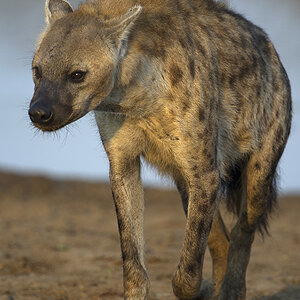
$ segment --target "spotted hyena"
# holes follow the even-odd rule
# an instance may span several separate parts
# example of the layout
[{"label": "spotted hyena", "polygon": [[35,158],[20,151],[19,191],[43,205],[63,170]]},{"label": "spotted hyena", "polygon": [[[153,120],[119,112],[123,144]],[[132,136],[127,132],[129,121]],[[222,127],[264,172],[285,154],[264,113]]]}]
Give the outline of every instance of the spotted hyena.
[{"label": "spotted hyena", "polygon": [[[214,286],[210,296],[220,300],[245,299],[245,276],[255,232],[266,230],[267,217],[276,199],[275,178],[276,168],[285,146],[289,134],[291,121],[291,95],[288,77],[271,42],[265,32],[223,4],[210,0],[91,0],[84,3],[75,11],[64,0],[47,0],[46,5],[47,27],[42,35],[32,64],[35,89],[28,113],[35,126],[44,131],[54,131],[78,119],[93,109],[110,165],[110,178],[119,226],[123,262],[125,299],[147,299],[149,284],[144,257],[143,216],[144,212],[143,193],[140,174],[140,160],[141,156],[164,173],[172,176],[182,198],[183,207],[187,217],[185,236],[180,261],[172,282],[175,295],[180,299],[200,299],[204,293],[204,284],[201,284],[203,257],[207,243],[212,257]],[[236,213],[238,221],[229,235],[217,207],[221,199],[227,202],[229,209]]]}]

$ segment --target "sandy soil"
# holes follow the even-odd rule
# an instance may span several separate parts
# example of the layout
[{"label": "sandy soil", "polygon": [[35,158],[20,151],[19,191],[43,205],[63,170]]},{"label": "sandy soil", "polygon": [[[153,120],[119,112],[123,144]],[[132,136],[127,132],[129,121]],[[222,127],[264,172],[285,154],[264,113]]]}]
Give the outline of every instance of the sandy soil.
[{"label": "sandy soil", "polygon": [[[36,176],[24,176],[8,173],[0,173],[0,300],[28,300],[45,299],[49,300],[122,299],[122,266],[116,218],[109,187],[105,184],[74,181],[58,181]],[[247,277],[248,291],[248,299],[265,300],[300,300],[300,227],[299,223],[300,197],[289,197],[280,198],[278,211],[274,215],[271,224],[271,237],[266,237],[264,241],[257,236],[254,244]],[[171,278],[177,264],[183,239],[185,220],[177,192],[145,189],[146,205],[146,247],[147,265],[152,285],[151,290],[152,299],[175,299],[172,293]],[[211,271],[210,256],[206,255],[204,270],[204,277],[210,277]],[[226,222],[231,226],[234,222],[231,216],[225,215]]]}]

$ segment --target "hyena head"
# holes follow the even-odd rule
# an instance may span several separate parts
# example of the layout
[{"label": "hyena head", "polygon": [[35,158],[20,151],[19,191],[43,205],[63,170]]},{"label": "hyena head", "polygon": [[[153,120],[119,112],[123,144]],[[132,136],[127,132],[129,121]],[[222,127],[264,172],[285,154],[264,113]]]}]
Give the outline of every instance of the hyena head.
[{"label": "hyena head", "polygon": [[47,27],[42,37],[32,62],[33,78],[35,85],[34,94],[30,104],[29,115],[34,125],[44,131],[54,131],[78,119],[98,106],[101,101],[110,93],[114,85],[118,63],[126,53],[128,32],[141,11],[141,6],[134,7],[125,14],[117,18],[104,21],[96,13],[85,11],[73,11],[72,7],[64,0],[46,0],[46,17]]}]

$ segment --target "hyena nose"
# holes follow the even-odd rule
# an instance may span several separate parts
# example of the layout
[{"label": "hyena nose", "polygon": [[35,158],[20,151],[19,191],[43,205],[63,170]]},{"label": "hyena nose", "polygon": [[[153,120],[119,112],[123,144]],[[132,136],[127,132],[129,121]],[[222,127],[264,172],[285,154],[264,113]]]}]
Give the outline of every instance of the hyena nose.
[{"label": "hyena nose", "polygon": [[52,110],[48,107],[39,105],[38,103],[34,103],[30,108],[28,112],[31,120],[33,123],[44,124],[48,123],[52,118],[53,114]]}]

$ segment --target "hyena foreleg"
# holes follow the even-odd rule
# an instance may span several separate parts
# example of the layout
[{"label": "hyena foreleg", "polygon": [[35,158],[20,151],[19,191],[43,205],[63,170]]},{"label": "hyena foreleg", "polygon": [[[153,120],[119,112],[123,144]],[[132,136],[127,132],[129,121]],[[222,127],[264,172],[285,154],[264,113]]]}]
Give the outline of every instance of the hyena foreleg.
[{"label": "hyena foreleg", "polygon": [[149,288],[149,282],[145,266],[144,249],[144,202],[143,191],[140,174],[140,159],[138,145],[138,141],[133,138],[139,138],[137,133],[130,139],[127,138],[128,134],[128,130],[133,133],[135,129],[125,124],[122,119],[104,114],[98,113],[96,117],[97,122],[103,143],[110,162],[110,177],[111,185],[116,211],[118,222],[123,263],[124,298],[127,300],[146,300]]},{"label": "hyena foreleg", "polygon": [[118,222],[120,237],[123,262],[124,288],[125,293],[124,298],[130,300],[134,300],[147,299],[148,289],[148,278],[145,267],[144,248],[144,237],[143,230],[144,222],[143,218],[144,214],[144,209],[143,192],[140,177],[140,161],[138,157],[135,162],[127,162],[127,166],[123,173],[119,168],[119,163],[110,159],[110,176],[111,184]]}]

